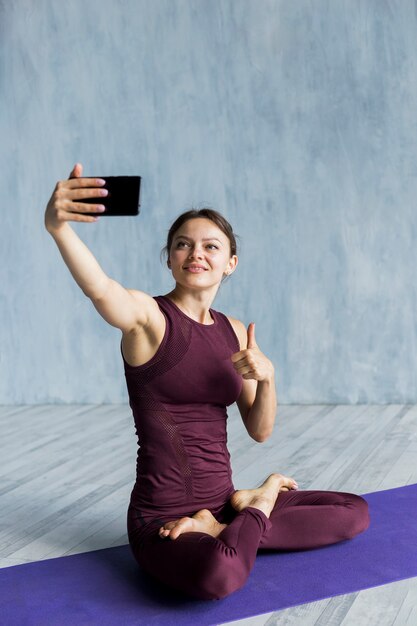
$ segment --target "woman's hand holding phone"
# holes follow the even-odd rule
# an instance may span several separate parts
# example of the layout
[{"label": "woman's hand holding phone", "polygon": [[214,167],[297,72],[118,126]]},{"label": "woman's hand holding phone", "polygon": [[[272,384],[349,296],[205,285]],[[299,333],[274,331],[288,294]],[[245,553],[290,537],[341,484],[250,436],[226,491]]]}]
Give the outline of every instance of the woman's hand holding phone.
[{"label": "woman's hand holding phone", "polygon": [[[87,222],[96,222],[99,218],[89,214],[102,213],[105,209],[104,205],[100,204],[100,197],[104,197],[108,195],[108,191],[102,188],[105,184],[105,180],[96,178],[82,178],[82,165],[77,163],[71,172],[68,180],[59,181],[48,203],[45,213],[45,226],[48,232],[58,229],[64,225],[66,221]],[[97,204],[91,204],[81,201],[87,198],[97,198]]]}]

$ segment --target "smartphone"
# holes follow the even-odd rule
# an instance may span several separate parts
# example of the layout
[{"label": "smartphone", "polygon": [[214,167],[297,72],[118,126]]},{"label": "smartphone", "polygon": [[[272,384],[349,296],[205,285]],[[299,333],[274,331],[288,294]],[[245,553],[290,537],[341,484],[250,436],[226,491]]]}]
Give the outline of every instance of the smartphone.
[{"label": "smartphone", "polygon": [[108,190],[108,196],[93,197],[81,199],[76,201],[91,204],[100,204],[105,206],[105,211],[98,213],[87,213],[91,216],[134,216],[139,214],[140,210],[140,200],[141,176],[90,176],[87,178],[101,178],[106,181],[105,185],[100,187]]}]

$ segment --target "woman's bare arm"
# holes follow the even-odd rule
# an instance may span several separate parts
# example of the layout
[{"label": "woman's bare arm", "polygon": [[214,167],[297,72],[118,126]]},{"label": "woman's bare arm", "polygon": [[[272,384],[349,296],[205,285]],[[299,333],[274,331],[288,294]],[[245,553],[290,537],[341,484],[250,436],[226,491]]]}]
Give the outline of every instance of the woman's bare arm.
[{"label": "woman's bare arm", "polygon": [[232,360],[239,359],[240,369],[244,372],[248,369],[244,362],[244,356],[252,347],[255,352],[253,366],[255,371],[263,371],[262,379],[256,374],[244,374],[242,391],[237,401],[238,408],[248,433],[255,441],[262,442],[269,438],[273,431],[277,410],[277,398],[275,384],[274,368],[271,361],[260,351],[256,344],[250,346],[249,333],[242,322],[234,318],[228,317],[238,337],[241,351],[232,356]]},{"label": "woman's bare arm", "polygon": [[[96,221],[88,213],[97,211],[97,205],[81,203],[76,201],[85,197],[97,197],[100,187],[96,179],[76,179],[81,177],[82,166],[78,164],[72,170],[69,181],[59,181],[48,204],[45,214],[45,226],[55,241],[63,259],[75,280],[86,296],[90,298],[97,310],[107,322],[126,333],[138,326],[146,326],[157,305],[152,297],[141,291],[127,289],[108,276],[103,270],[89,249],[70,226],[67,221],[90,222]],[[75,211],[82,211],[84,215],[78,215]]]}]

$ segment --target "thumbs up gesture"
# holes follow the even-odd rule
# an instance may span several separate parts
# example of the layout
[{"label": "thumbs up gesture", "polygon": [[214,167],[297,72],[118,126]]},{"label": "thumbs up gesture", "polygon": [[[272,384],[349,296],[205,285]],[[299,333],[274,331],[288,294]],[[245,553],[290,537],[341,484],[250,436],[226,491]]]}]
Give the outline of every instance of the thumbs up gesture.
[{"label": "thumbs up gesture", "polygon": [[253,379],[258,381],[269,380],[274,377],[274,368],[272,363],[261,351],[256,343],[255,334],[255,323],[251,322],[248,327],[247,332],[247,348],[236,353],[231,356],[232,363],[237,373],[241,374],[244,379]]}]

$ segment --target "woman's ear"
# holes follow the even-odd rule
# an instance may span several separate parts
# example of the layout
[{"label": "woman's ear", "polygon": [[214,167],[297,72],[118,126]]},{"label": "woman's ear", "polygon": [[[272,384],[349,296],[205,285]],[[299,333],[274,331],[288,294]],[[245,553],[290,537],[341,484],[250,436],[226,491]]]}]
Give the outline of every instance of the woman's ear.
[{"label": "woman's ear", "polygon": [[235,270],[237,266],[238,262],[238,257],[236,256],[235,255],[233,260],[235,261],[234,266],[235,267],[230,267],[224,271],[225,275],[227,275],[227,276],[233,273]]}]

